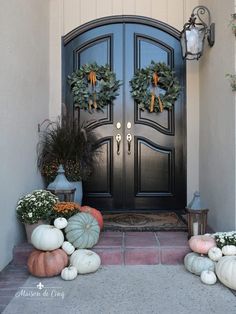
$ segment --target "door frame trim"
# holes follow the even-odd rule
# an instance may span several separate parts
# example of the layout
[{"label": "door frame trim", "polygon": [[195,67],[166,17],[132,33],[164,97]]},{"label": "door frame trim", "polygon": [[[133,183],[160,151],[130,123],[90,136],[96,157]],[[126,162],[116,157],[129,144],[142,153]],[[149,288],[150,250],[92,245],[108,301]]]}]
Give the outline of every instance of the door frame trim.
[{"label": "door frame trim", "polygon": [[99,18],[88,22],[79,26],[71,31],[67,34],[62,37],[63,43],[65,45],[67,44],[76,37],[89,30],[97,27],[102,26],[109,24],[124,23],[136,23],[155,27],[160,29],[170,34],[176,38],[179,39],[180,35],[180,31],[166,23],[163,22],[152,18],[142,16],[130,15],[113,15],[115,16],[111,16]]}]

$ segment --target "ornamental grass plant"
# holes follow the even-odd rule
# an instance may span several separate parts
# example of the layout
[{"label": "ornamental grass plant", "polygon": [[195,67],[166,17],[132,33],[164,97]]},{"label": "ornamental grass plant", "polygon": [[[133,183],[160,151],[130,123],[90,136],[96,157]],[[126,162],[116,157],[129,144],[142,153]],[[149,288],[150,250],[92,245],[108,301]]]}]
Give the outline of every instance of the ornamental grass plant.
[{"label": "ornamental grass plant", "polygon": [[47,184],[55,179],[59,165],[62,164],[64,168],[66,177],[70,181],[76,181],[87,180],[90,175],[92,174],[95,157],[95,149],[96,137],[94,133],[90,131],[86,125],[82,125],[81,127],[75,127],[68,121],[64,121],[62,124],[59,120],[56,122],[51,122],[42,134],[38,146],[38,167]]},{"label": "ornamental grass plant", "polygon": [[50,219],[53,208],[58,201],[59,201],[57,197],[55,195],[48,191],[44,190],[34,190],[33,192],[24,196],[20,198],[17,204],[16,211],[18,219],[23,223],[33,224],[39,222],[37,221],[42,220],[49,221]]}]

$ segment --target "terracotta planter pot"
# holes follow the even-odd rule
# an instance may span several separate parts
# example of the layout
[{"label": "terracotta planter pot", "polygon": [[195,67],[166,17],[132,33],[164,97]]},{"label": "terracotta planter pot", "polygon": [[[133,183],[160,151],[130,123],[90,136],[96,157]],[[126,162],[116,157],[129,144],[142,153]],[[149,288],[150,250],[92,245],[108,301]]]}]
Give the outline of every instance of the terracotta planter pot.
[{"label": "terracotta planter pot", "polygon": [[40,219],[37,223],[33,224],[24,223],[26,232],[26,235],[28,243],[31,243],[31,235],[34,229],[38,226],[44,224],[49,224],[45,221],[41,220]]}]

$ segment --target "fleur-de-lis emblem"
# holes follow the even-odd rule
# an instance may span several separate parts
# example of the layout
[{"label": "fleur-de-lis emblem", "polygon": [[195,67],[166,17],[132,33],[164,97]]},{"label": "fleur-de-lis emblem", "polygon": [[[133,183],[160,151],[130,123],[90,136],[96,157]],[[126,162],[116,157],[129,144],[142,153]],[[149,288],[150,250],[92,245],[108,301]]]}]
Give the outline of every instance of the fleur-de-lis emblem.
[{"label": "fleur-de-lis emblem", "polygon": [[40,290],[41,290],[45,287],[44,286],[40,281],[39,283],[36,287]]}]

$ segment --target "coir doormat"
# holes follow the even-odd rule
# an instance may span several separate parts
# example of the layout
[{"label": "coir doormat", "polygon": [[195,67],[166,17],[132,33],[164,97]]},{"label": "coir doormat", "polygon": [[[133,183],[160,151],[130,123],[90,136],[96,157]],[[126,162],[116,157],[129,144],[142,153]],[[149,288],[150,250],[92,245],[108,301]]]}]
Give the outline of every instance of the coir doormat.
[{"label": "coir doormat", "polygon": [[166,213],[162,212],[160,213],[123,213],[103,214],[104,224],[104,230],[123,231],[187,231],[187,226],[184,220],[174,212],[170,212]]}]

